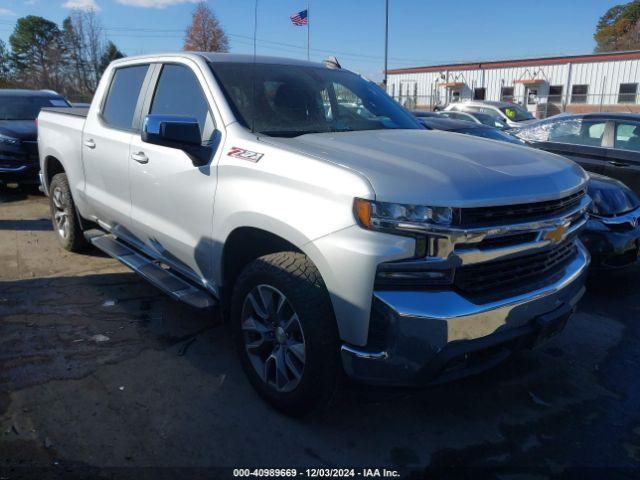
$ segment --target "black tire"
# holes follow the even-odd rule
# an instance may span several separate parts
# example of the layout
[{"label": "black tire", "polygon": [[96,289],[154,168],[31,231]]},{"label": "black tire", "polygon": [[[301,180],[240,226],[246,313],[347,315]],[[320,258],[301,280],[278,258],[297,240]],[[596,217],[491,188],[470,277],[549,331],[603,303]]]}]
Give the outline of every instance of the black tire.
[{"label": "black tire", "polygon": [[[56,236],[61,246],[66,250],[73,252],[79,252],[84,250],[89,246],[83,234],[71,193],[66,174],[60,173],[54,176],[50,183],[49,190],[49,199],[53,229]],[[62,218],[64,218],[64,223],[60,223]]]},{"label": "black tire", "polygon": [[[231,302],[231,316],[237,347],[244,370],[253,386],[264,399],[281,412],[297,416],[309,413],[318,408],[328,404],[333,396],[341,373],[337,326],[327,290],[316,267],[304,254],[296,252],[281,252],[263,256],[252,262],[243,270],[234,287]],[[281,293],[285,296],[288,303],[278,310],[277,318],[296,318],[295,327],[284,333],[286,340],[277,340],[284,330],[274,327],[272,345],[280,344],[269,354],[271,343],[262,342],[262,346],[272,360],[272,368],[265,368],[261,375],[257,364],[264,353],[250,354],[248,344],[252,344],[250,336],[255,333],[254,329],[247,330],[247,311],[254,310],[252,318],[257,316],[249,297],[251,293],[262,295],[266,287],[266,296],[273,295],[272,299]],[[270,383],[268,371],[276,372],[276,348],[282,350],[282,364],[293,380],[280,389],[278,379]],[[304,345],[304,360],[302,364],[301,375],[296,377],[294,371],[300,372],[299,355],[291,355],[291,342],[298,346],[301,337]],[[276,323],[286,328],[285,323],[292,325],[292,320]],[[268,338],[259,332],[257,337]],[[289,367],[296,362],[295,368]],[[269,302],[261,302],[264,306]]]}]

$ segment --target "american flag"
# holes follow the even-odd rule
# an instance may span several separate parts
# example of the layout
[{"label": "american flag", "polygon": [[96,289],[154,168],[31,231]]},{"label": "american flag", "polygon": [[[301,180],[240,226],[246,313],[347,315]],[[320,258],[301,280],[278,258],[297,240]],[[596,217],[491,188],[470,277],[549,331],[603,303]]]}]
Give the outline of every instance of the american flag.
[{"label": "american flag", "polygon": [[308,25],[308,10],[304,10],[299,12],[294,15],[290,16],[290,18],[293,24],[297,26],[303,26]]}]

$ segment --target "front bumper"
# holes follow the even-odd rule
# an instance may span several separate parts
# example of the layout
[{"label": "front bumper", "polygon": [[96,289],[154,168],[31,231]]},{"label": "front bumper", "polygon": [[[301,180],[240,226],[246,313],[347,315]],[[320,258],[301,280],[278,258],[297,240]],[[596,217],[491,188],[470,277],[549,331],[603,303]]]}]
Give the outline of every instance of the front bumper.
[{"label": "front bumper", "polygon": [[595,267],[606,269],[612,269],[630,266],[638,263],[638,257],[640,253],[640,208],[621,216],[609,218],[590,218],[585,229],[581,233],[580,237],[590,253]]},{"label": "front bumper", "polygon": [[0,167],[0,183],[9,183],[32,184],[38,184],[38,170],[39,166],[36,164],[34,165],[23,165],[19,167],[12,168]]},{"label": "front bumper", "polygon": [[39,166],[37,155],[37,149],[32,145],[32,141],[25,144],[20,144],[13,146],[4,146],[0,147],[0,183],[37,183]]},{"label": "front bumper", "polygon": [[374,293],[374,304],[371,322],[384,326],[380,344],[384,344],[384,349],[358,348],[348,345],[342,346],[342,360],[346,373],[353,379],[367,383],[401,386],[421,385],[456,378],[481,371],[499,362],[515,349],[530,348],[562,329],[585,291],[584,282],[590,259],[587,251],[578,241],[578,253],[553,282],[527,293],[484,304],[474,303],[454,290],[432,291],[378,291]]}]

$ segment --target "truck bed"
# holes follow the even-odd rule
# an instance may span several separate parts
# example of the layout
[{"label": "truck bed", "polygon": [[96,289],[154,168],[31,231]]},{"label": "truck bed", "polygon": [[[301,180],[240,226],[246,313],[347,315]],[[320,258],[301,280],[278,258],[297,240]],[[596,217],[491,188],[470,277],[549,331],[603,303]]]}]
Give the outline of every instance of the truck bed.
[{"label": "truck bed", "polygon": [[41,109],[41,111],[44,111],[69,115],[81,117],[86,118],[88,114],[89,108],[75,107],[71,108],[65,107],[46,107]]}]

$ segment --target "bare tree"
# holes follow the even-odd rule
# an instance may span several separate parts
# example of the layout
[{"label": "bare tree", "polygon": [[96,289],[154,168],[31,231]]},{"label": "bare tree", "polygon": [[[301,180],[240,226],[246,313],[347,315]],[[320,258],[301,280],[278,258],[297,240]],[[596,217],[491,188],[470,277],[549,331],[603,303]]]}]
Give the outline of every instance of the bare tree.
[{"label": "bare tree", "polygon": [[74,85],[79,93],[83,95],[91,95],[97,87],[102,72],[101,67],[101,60],[105,52],[104,32],[101,23],[94,10],[75,10],[63,22],[64,39],[67,46],[68,65],[73,76],[70,80]]},{"label": "bare tree", "polygon": [[203,51],[226,52],[229,50],[229,46],[228,39],[218,20],[215,15],[203,0],[197,5],[192,14],[192,20],[191,24],[187,29],[184,42],[184,50],[191,51]]}]

